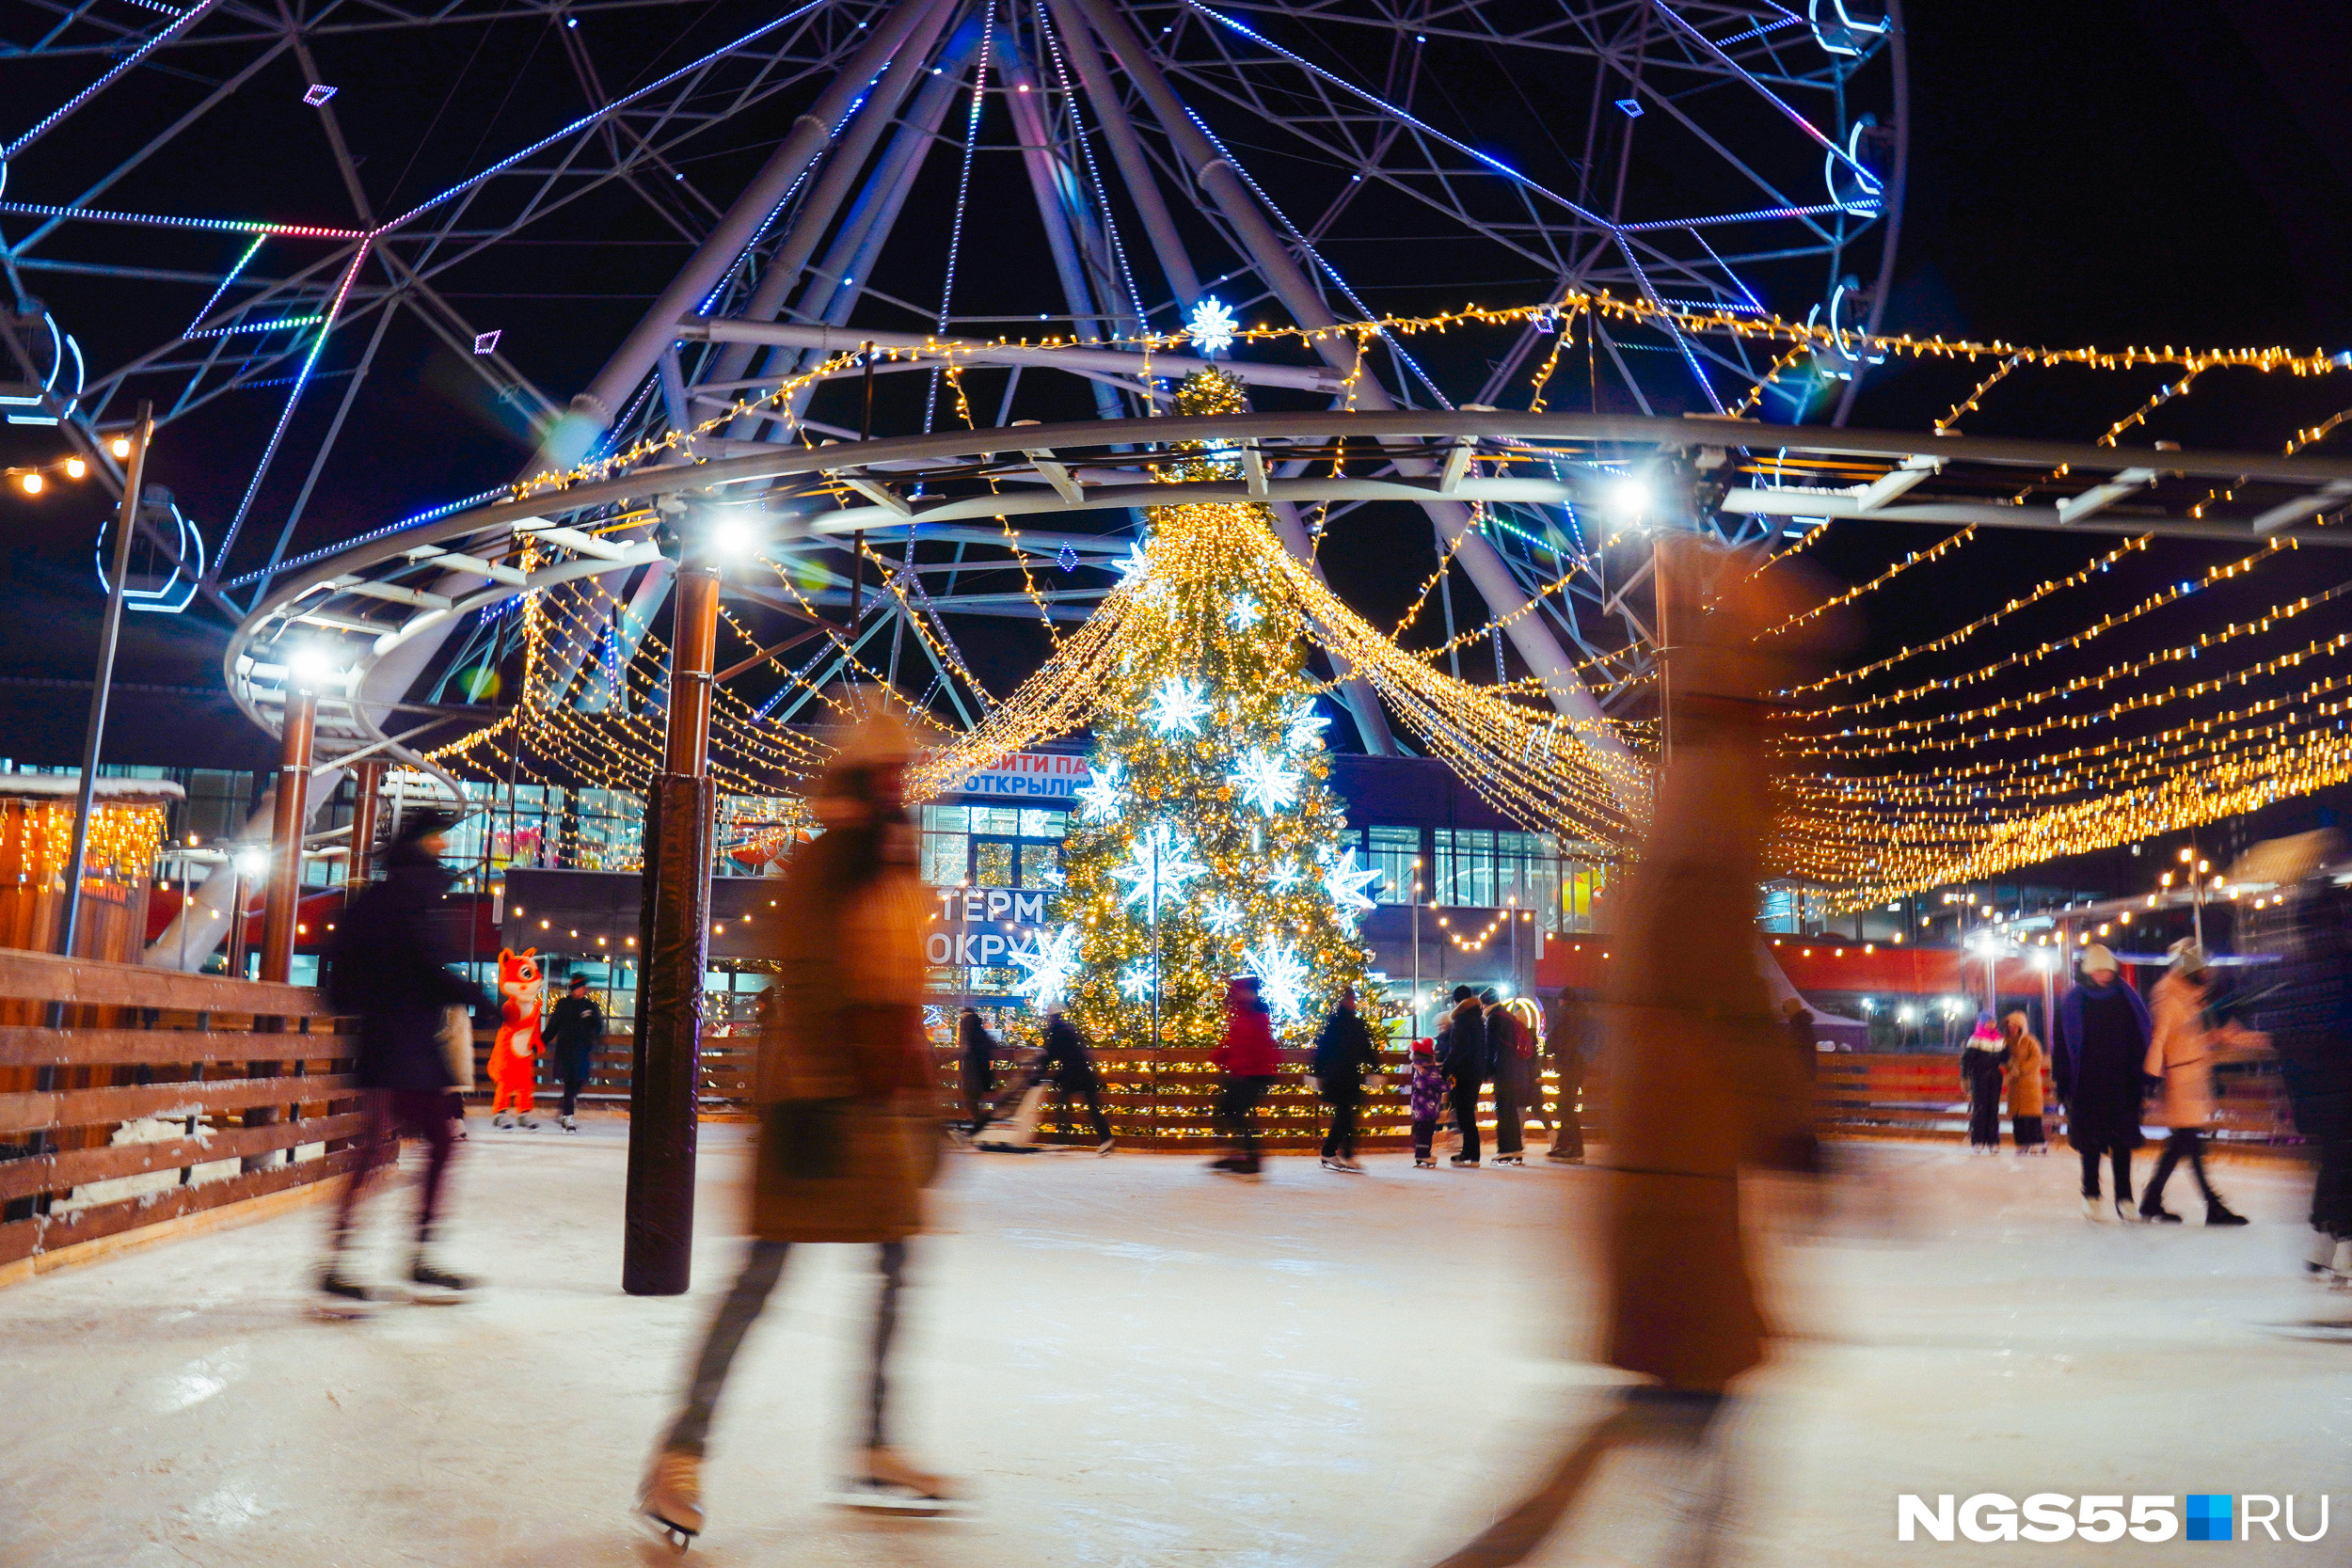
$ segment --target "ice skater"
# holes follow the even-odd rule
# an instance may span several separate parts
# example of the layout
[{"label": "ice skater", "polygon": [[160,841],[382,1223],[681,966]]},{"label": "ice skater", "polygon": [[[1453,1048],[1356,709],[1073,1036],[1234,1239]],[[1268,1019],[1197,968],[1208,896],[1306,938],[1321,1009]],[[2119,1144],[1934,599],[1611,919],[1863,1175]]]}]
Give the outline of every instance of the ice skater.
[{"label": "ice skater", "polygon": [[425,811],[408,816],[384,854],[386,878],[358,895],[341,918],[328,974],[328,992],[338,1007],[362,1020],[355,1073],[363,1125],[355,1144],[359,1158],[336,1208],[318,1287],[326,1310],[360,1310],[378,1294],[352,1275],[347,1259],[361,1192],[372,1174],[397,1159],[399,1137],[413,1137],[428,1145],[408,1279],[425,1300],[450,1300],[471,1287],[471,1279],[436,1265],[429,1258],[439,1200],[456,1140],[452,1109],[455,1081],[442,1037],[450,1009],[487,1010],[490,999],[449,967],[457,958],[443,939],[442,896],[454,879],[440,863],[453,816]]},{"label": "ice skater", "polygon": [[2026,1013],[2012,1010],[2001,1020],[2008,1052],[2002,1065],[2011,1119],[2014,1148],[2019,1156],[2047,1155],[2048,1148],[2043,1126],[2043,1096],[2042,1075],[2045,1057],[2042,1042],[2028,1030]]},{"label": "ice skater", "polygon": [[1115,1151],[1116,1142],[1102,1106],[1100,1079],[1082,1038],[1067,1018],[1061,999],[1057,997],[1046,1003],[1047,1023],[1043,1037],[1043,1056],[1038,1067],[1065,1100],[1075,1099],[1085,1104],[1098,1154],[1107,1155]]},{"label": "ice skater", "polygon": [[1449,1019],[1445,1051],[1441,1058],[1449,1082],[1449,1098],[1462,1144],[1449,1161],[1454,1167],[1473,1168],[1482,1163],[1478,1110],[1487,1070],[1486,1026],[1483,1008],[1475,992],[1467,985],[1457,985],[1453,993],[1454,1006]]},{"label": "ice skater", "polygon": [[960,1086],[967,1115],[966,1132],[975,1139],[992,1118],[988,1102],[996,1086],[994,1064],[1001,1043],[990,1033],[977,1009],[968,1006],[961,1010],[958,1026]]},{"label": "ice skater", "polygon": [[1357,992],[1352,986],[1344,988],[1318,1031],[1311,1068],[1319,1093],[1330,1109],[1330,1119],[1320,1155],[1323,1168],[1359,1174],[1363,1169],[1355,1158],[1358,1119],[1361,1101],[1363,1073],[1377,1070],[1381,1059],[1359,1010]]},{"label": "ice skater", "polygon": [[1999,1150],[1999,1119],[2003,1066],[2010,1049],[1990,1010],[1980,1010],[1961,1053],[1962,1077],[1970,1100],[1969,1140],[1972,1154],[1997,1155]]},{"label": "ice skater", "polygon": [[1236,1144],[1235,1151],[1210,1163],[1212,1171],[1254,1178],[1262,1171],[1254,1111],[1271,1085],[1279,1064],[1267,1005],[1261,999],[1258,976],[1238,974],[1229,980],[1226,1003],[1227,1021],[1224,1037],[1213,1059],[1225,1074],[1216,1105],[1216,1123]]},{"label": "ice skater", "polygon": [[605,1015],[592,995],[586,975],[575,975],[570,978],[567,994],[551,1008],[544,1030],[563,1085],[559,1120],[566,1132],[578,1132],[577,1109],[580,1092],[590,1077],[594,1052],[605,1033]]},{"label": "ice skater", "polygon": [[2116,958],[2104,944],[2093,943],[2081,950],[2079,983],[2061,999],[2053,1045],[2053,1078],[2067,1116],[2067,1132],[2080,1160],[2083,1210],[2087,1220],[2103,1221],[2106,1212],[2101,1195],[2101,1160],[2111,1164],[2115,1189],[2112,1212],[2122,1222],[2136,1223],[2131,1177],[2132,1151],[2139,1147],[2143,1072],[2150,1038],[2149,1014],[2136,989],[2120,979]]},{"label": "ice skater", "polygon": [[1436,1169],[1435,1140],[1447,1092],[1445,1075],[1437,1059],[1434,1042],[1423,1037],[1413,1040],[1408,1076],[1408,1112],[1410,1119],[1415,1169]]},{"label": "ice skater", "polygon": [[1479,993],[1497,1123],[1493,1164],[1499,1165],[1522,1166],[1526,1094],[1520,1053],[1524,1047],[1532,1054],[1532,1047],[1516,1015],[1501,998],[1496,987],[1486,987]]},{"label": "ice skater", "polygon": [[794,1243],[853,1243],[879,1246],[880,1286],[873,1323],[862,1450],[847,1500],[925,1513],[944,1511],[957,1488],[906,1461],[889,1440],[886,1371],[912,1238],[923,1226],[923,1192],[939,1169],[943,1135],[929,1045],[924,1036],[923,889],[915,874],[915,847],[903,807],[904,771],[912,748],[904,732],[885,719],[871,719],[846,739],[818,782],[812,806],[826,831],[790,860],[778,900],[799,918],[770,926],[779,968],[752,1079],[760,1117],[748,1218],[753,1238],[743,1271],[720,1307],[693,1366],[684,1402],[656,1452],[640,1498],[644,1515],[681,1548],[704,1528],[700,1472],[710,1426],[732,1360],[779,1280]]},{"label": "ice skater", "polygon": [[1582,1087],[1587,1067],[1587,1043],[1591,1016],[1581,1001],[1565,993],[1560,998],[1551,1022],[1547,1042],[1558,1082],[1558,1105],[1555,1129],[1546,1159],[1562,1164],[1583,1164],[1586,1155],[1581,1118]]},{"label": "ice skater", "polygon": [[2217,1062],[2265,1053],[2269,1041],[2232,1020],[2216,1028],[2209,1022],[2213,976],[2203,949],[2192,939],[2182,939],[2169,948],[2170,969],[2154,988],[2151,1038],[2146,1062],[2148,1076],[2162,1080],[2163,1087],[2153,1120],[2169,1129],[2169,1138],[2138,1206],[2141,1219],[2155,1223],[2181,1224],[2181,1217],[2163,1208],[2162,1194],[2176,1165],[2185,1158],[2206,1202],[2206,1226],[2242,1226],[2248,1220],[2229,1209],[2208,1180],[2202,1154],[2202,1133],[2214,1117],[2213,1068]]},{"label": "ice skater", "polygon": [[2230,870],[2233,879],[2272,882],[2292,891],[2271,901],[2271,912],[2251,919],[2240,910],[2240,942],[2252,938],[2259,950],[2276,960],[2266,968],[2256,1019],[2274,1044],[2296,1128],[2315,1156],[2309,1224],[2313,1233],[2304,1270],[2316,1281],[2352,1287],[2352,893],[2335,883],[2329,870],[2343,857],[2343,837],[2332,828],[2257,844]]}]

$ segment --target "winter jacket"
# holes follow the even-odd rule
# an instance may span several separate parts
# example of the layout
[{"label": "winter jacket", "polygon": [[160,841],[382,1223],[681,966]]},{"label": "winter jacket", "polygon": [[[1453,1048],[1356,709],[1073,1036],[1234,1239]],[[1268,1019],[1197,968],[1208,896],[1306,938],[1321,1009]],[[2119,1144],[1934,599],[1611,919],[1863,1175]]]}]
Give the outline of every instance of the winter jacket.
[{"label": "winter jacket", "polygon": [[1445,1073],[1432,1056],[1416,1056],[1412,1060],[1409,1093],[1409,1117],[1418,1123],[1434,1121],[1438,1117],[1447,1094]]},{"label": "winter jacket", "polygon": [[1359,1094],[1363,1072],[1376,1070],[1381,1061],[1367,1026],[1357,1009],[1335,1007],[1323,1022],[1316,1039],[1311,1069],[1326,1100]]},{"label": "winter jacket", "polygon": [[2162,1079],[2163,1086],[2151,1118],[2155,1124],[2176,1129],[2202,1129],[2212,1120],[2215,1109],[2212,1072],[2217,1061],[2241,1058],[2260,1049],[2260,1037],[2250,1035],[2233,1022],[2214,1029],[2207,1014],[2207,989],[2176,971],[2167,974],[2154,989],[2151,1037],[2144,1067],[2148,1077]]},{"label": "winter jacket", "polygon": [[362,1019],[356,1074],[361,1087],[433,1091],[454,1087],[439,1036],[447,1007],[459,1005],[480,1014],[495,1006],[482,990],[446,967],[458,958],[445,932],[443,895],[454,878],[416,845],[395,846],[386,879],[359,894],[339,920],[328,990],[335,1006]]},{"label": "winter jacket", "polygon": [[976,1013],[961,1018],[959,1028],[960,1079],[962,1091],[967,1101],[976,1101],[992,1092],[995,1085],[993,1064],[1000,1044],[989,1032]]},{"label": "winter jacket", "polygon": [[1228,1004],[1227,1026],[1223,1041],[1213,1058],[1216,1064],[1235,1077],[1271,1077],[1278,1071],[1279,1058],[1267,1007],[1262,1003],[1235,1002]]},{"label": "winter jacket", "polygon": [[549,1013],[543,1032],[555,1053],[564,1054],[593,1049],[606,1032],[603,1010],[590,997],[566,995],[556,1003]]},{"label": "winter jacket", "polygon": [[780,971],[768,991],[752,1085],[761,1115],[750,1218],[751,1234],[767,1241],[870,1243],[901,1240],[923,1227],[922,1191],[938,1171],[941,1138],[940,1105],[930,1050],[922,1036],[924,890],[915,874],[913,834],[895,813],[878,822],[838,825],[793,855],[777,900],[801,917],[766,927]]},{"label": "winter jacket", "polygon": [[2111,1149],[2138,1148],[2144,1067],[2150,1037],[2149,1013],[2136,990],[2120,977],[2105,988],[2083,983],[2069,990],[2058,1006],[2058,1024],[2053,1043],[2053,1079],[2068,1117],[2068,1136],[2076,1148]]},{"label": "winter jacket", "polygon": [[2005,1065],[2009,1106],[2011,1117],[2039,1117],[2043,1114],[2044,1099],[2042,1077],[2044,1055],[2042,1045],[2031,1032],[2021,1028],[2010,1041]]},{"label": "winter jacket", "polygon": [[1474,996],[1456,1005],[1449,1018],[1449,1035],[1442,1043],[1444,1066],[1449,1076],[1462,1085],[1482,1083],[1488,1077],[1491,1067],[1484,1008]]},{"label": "winter jacket", "polygon": [[1050,1019],[1043,1038],[1043,1055],[1039,1065],[1041,1072],[1048,1077],[1056,1088],[1065,1093],[1082,1092],[1097,1085],[1098,1080],[1091,1059],[1077,1032],[1066,1016],[1056,1015]]},{"label": "winter jacket", "polygon": [[1962,1079],[1973,1097],[1990,1096],[1997,1101],[2001,1070],[2008,1054],[2007,1042],[1996,1033],[1971,1035],[1964,1043],[1961,1055]]}]

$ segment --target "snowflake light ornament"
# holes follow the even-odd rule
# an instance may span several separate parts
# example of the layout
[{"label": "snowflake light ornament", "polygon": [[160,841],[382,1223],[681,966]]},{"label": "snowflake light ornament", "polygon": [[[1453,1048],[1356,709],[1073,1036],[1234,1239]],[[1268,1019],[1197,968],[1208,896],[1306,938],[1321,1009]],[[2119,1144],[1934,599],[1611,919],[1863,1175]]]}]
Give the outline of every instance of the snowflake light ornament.
[{"label": "snowflake light ornament", "polygon": [[1159,735],[1196,735],[1202,720],[1211,712],[1212,706],[1200,680],[1169,676],[1155,689],[1147,705],[1146,718]]},{"label": "snowflake light ornament", "polygon": [[1269,931],[1256,947],[1244,955],[1249,971],[1260,979],[1260,993],[1277,1023],[1296,1022],[1306,1014],[1310,976],[1306,964],[1289,944],[1279,941]]},{"label": "snowflake light ornament", "polygon": [[1066,996],[1070,982],[1080,966],[1078,927],[1069,923],[1040,940],[1032,948],[1012,950],[1010,959],[1028,972],[1011,986],[1012,993],[1028,997],[1041,1009]]},{"label": "snowflake light ornament", "polygon": [[1197,303],[1189,321],[1189,337],[1194,347],[1205,356],[1213,356],[1231,349],[1238,321],[1232,311],[1214,296],[1209,296]]},{"label": "snowflake light ornament", "polygon": [[1322,884],[1332,901],[1341,919],[1351,931],[1357,919],[1375,907],[1374,900],[1364,895],[1364,888],[1381,879],[1383,873],[1377,869],[1358,869],[1355,863],[1355,849],[1349,847],[1327,869]]},{"label": "snowflake light ornament", "polygon": [[1133,842],[1134,860],[1112,870],[1112,877],[1130,885],[1122,902],[1129,904],[1145,903],[1155,895],[1164,903],[1181,895],[1184,884],[1211,869],[1205,864],[1191,858],[1192,847],[1166,823],[1158,823]]},{"label": "snowflake light ornament", "polygon": [[1125,557],[1121,558],[1116,562],[1120,575],[1117,589],[1135,588],[1146,582],[1151,574],[1152,566],[1145,541],[1138,541]]},{"label": "snowflake light ornament", "polygon": [[1122,765],[1115,758],[1091,765],[1089,771],[1089,782],[1074,793],[1082,804],[1081,819],[1089,822],[1116,821],[1121,810],[1120,797],[1124,783]]},{"label": "snowflake light ornament", "polygon": [[1305,871],[1294,861],[1286,861],[1269,872],[1265,879],[1267,885],[1279,893],[1287,893],[1296,888],[1305,877]]},{"label": "snowflake light ornament", "polygon": [[1230,937],[1239,930],[1246,917],[1245,910],[1231,897],[1219,896],[1209,903],[1202,916],[1203,922],[1214,934],[1222,937]]},{"label": "snowflake light ornament", "polygon": [[1320,732],[1328,727],[1330,721],[1318,713],[1311,698],[1305,698],[1284,716],[1286,747],[1295,750],[1308,750],[1319,741]]},{"label": "snowflake light ornament", "polygon": [[1238,631],[1248,631],[1263,617],[1263,611],[1252,596],[1246,594],[1237,597],[1230,607],[1227,617],[1230,626]]},{"label": "snowflake light ornament", "polygon": [[1149,998],[1153,991],[1156,977],[1150,959],[1138,958],[1123,968],[1119,974],[1118,984],[1120,993],[1130,1001],[1140,1001]]},{"label": "snowflake light ornament", "polygon": [[1252,750],[1227,778],[1246,801],[1270,816],[1295,801],[1303,777],[1300,771],[1281,766],[1280,759],[1262,750]]}]

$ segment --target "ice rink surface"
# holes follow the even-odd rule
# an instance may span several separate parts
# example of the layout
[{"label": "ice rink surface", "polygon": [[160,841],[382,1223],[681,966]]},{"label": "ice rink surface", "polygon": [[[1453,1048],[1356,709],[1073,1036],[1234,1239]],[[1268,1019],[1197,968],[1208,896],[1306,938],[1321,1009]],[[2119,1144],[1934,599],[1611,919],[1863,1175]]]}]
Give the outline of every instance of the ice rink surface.
[{"label": "ice rink surface", "polygon": [[[1287,1157],[1255,1186],[1210,1176],[1186,1157],[957,1155],[916,1263],[898,1368],[899,1442],[921,1462],[969,1480],[977,1506],[963,1521],[877,1521],[835,1508],[871,1287],[871,1248],[804,1248],[748,1345],[720,1411],[706,1481],[709,1525],[688,1564],[907,1564],[921,1568],[1426,1568],[1485,1526],[1611,1402],[1617,1377],[1589,1363],[1591,1284],[1580,1247],[1601,1174],[1574,1168],[1416,1172],[1394,1155],[1350,1178]],[[494,1134],[480,1117],[460,1153],[445,1259],[485,1280],[477,1301],[331,1324],[305,1312],[326,1215],[318,1207],[163,1245],[0,1291],[0,1386],[7,1393],[0,1562],[44,1565],[626,1565],[674,1560],[632,1528],[628,1505],[702,1324],[736,1266],[741,1129],[706,1128],[694,1293],[634,1300],[618,1291],[625,1125]],[[2352,1560],[2352,1303],[2301,1280],[2303,1175],[2292,1166],[2222,1164],[2216,1178],[2252,1227],[2205,1231],[2192,1191],[2172,1190],[2183,1227],[2090,1227],[2078,1214],[2072,1158],[1976,1160],[1948,1146],[1839,1146],[1857,1170],[1821,1195],[1756,1187],[1783,1343],[1728,1423],[1735,1501],[1721,1564]],[[1897,1544],[1897,1493],[2299,1494],[2302,1526],[2332,1487],[2330,1532],[2320,1544]],[[1607,1461],[1537,1564],[1647,1564],[1688,1489],[1689,1466],[1633,1451]],[[389,1280],[412,1196],[404,1186],[373,1199],[368,1263]]]}]

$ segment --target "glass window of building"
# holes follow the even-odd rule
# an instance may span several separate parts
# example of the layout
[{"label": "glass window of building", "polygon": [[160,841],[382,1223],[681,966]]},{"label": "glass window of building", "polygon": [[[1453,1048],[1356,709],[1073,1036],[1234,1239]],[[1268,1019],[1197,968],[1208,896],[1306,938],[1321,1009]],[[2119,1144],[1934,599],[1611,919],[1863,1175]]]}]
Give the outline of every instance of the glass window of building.
[{"label": "glass window of building", "polygon": [[962,881],[969,874],[968,812],[961,806],[925,805],[922,811],[922,874],[925,880],[936,886],[951,886]]},{"label": "glass window of building", "polygon": [[1019,847],[1019,886],[1023,888],[1042,888],[1055,886],[1059,871],[1061,846],[1057,843],[1037,843],[1025,840]]},{"label": "glass window of building", "polygon": [[1015,840],[975,836],[972,858],[973,885],[983,887],[1009,887],[1015,885]]},{"label": "glass window of building", "polygon": [[1414,888],[1418,874],[1415,863],[1420,853],[1420,830],[1414,827],[1375,826],[1368,829],[1367,867],[1379,870],[1383,876],[1374,895],[1377,902],[1384,904],[1406,904],[1414,901]]},{"label": "glass window of building", "polygon": [[1025,839],[1048,839],[1058,840],[1066,836],[1067,813],[1059,810],[1024,809],[1019,812],[1019,835]]}]

